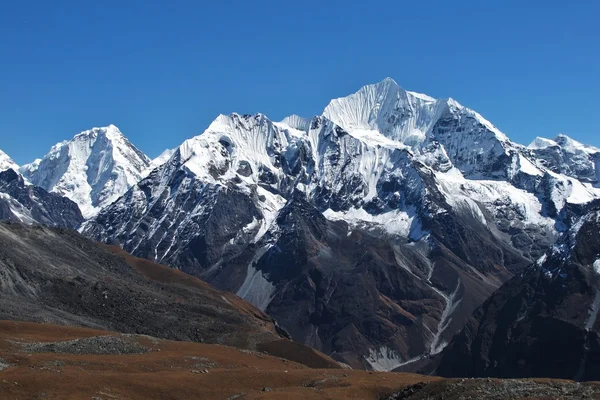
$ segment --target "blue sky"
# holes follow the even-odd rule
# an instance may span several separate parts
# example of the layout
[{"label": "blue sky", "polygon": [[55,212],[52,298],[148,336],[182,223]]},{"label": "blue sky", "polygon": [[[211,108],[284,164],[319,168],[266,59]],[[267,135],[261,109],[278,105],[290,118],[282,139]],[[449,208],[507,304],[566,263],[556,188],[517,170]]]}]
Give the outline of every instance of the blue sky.
[{"label": "blue sky", "polygon": [[578,140],[600,146],[600,129],[596,120],[600,106],[600,2],[594,1],[409,1],[152,1],[7,0],[0,3],[0,148],[22,164],[44,155],[53,144],[88,128],[114,123],[141,149],[152,157],[203,131],[219,113],[248,113],[261,112],[276,120],[292,113],[308,116],[319,114],[331,98],[346,95],[389,75],[405,88],[438,97],[451,97],[481,113],[516,141],[526,144],[537,135],[551,137],[562,131]]}]

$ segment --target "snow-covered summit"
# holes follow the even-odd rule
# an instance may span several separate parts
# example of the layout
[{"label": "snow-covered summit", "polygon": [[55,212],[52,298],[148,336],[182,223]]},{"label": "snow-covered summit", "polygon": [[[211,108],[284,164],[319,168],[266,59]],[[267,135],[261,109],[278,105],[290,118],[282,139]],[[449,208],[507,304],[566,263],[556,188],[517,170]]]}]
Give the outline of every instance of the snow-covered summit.
[{"label": "snow-covered summit", "polygon": [[600,149],[590,145],[586,145],[564,134],[559,134],[553,139],[549,139],[541,137],[536,137],[527,148],[534,150],[542,150],[551,147],[560,147],[564,151],[571,153],[579,153],[583,152],[589,154],[593,154],[600,153]]},{"label": "snow-covered summit", "polygon": [[20,170],[19,169],[18,165],[5,153],[1,150],[0,151],[0,172],[5,170],[12,169],[16,171]]},{"label": "snow-covered summit", "polygon": [[571,153],[584,152],[589,154],[593,154],[600,153],[600,149],[593,146],[587,145],[575,140],[564,134],[558,134],[554,140],[554,141],[566,151]]},{"label": "snow-covered summit", "polygon": [[582,180],[582,181],[595,183],[600,182],[600,149],[593,146],[586,145],[563,134],[559,134],[553,139],[538,137],[528,146],[540,164],[555,172],[567,175]]},{"label": "snow-covered summit", "polygon": [[558,146],[557,142],[553,140],[541,137],[536,137],[528,146],[529,149],[536,150],[540,150],[550,148],[548,147]]},{"label": "snow-covered summit", "polygon": [[479,177],[495,172],[499,176],[514,176],[518,171],[517,155],[522,147],[510,141],[506,135],[478,113],[462,105],[452,98],[438,99],[422,94],[402,89],[393,79],[387,78],[380,82],[365,86],[355,93],[348,96],[332,100],[323,112],[323,116],[334,122],[353,136],[371,144],[394,148],[408,147],[427,165],[437,167],[442,166],[446,169],[452,165],[468,176]]},{"label": "snow-covered summit", "polygon": [[475,111],[463,106],[452,98],[444,99],[436,99],[427,95],[405,90],[398,85],[393,79],[387,78],[380,82],[365,86],[355,93],[345,97],[333,99],[325,109],[323,115],[351,133],[365,134],[374,131],[392,140],[414,147],[418,147],[424,144],[431,135],[431,131],[435,124],[448,113],[465,118],[472,118],[491,132],[501,141],[508,141],[507,137],[492,124]]},{"label": "snow-covered summit", "polygon": [[437,118],[440,112],[440,104],[433,98],[404,90],[392,78],[387,78],[378,83],[365,86],[355,93],[348,96],[331,100],[323,112],[323,116],[329,119],[349,132],[364,136],[375,131],[391,140],[397,141],[410,146],[418,145],[424,141],[427,133]]},{"label": "snow-covered summit", "polygon": [[103,207],[114,201],[140,180],[144,171],[150,166],[150,159],[128,141],[116,126],[111,125],[83,131],[70,140],[61,142],[53,146],[48,154],[40,160],[24,166],[19,171],[33,183],[48,191],[61,194],[77,203],[86,219],[93,216]]}]

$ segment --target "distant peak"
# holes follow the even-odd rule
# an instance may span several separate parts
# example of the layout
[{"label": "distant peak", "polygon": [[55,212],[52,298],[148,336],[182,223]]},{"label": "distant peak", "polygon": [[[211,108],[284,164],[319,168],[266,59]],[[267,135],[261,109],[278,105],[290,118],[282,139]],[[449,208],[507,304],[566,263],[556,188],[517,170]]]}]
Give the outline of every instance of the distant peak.
[{"label": "distant peak", "polygon": [[5,153],[1,150],[0,151],[0,171],[8,170],[9,169],[18,170],[18,165]]},{"label": "distant peak", "polygon": [[380,84],[384,84],[397,86],[399,87],[398,83],[392,78],[390,77],[385,77],[380,83]]},{"label": "distant peak", "polygon": [[112,124],[102,127],[94,127],[90,129],[83,131],[79,133],[74,136],[73,140],[82,140],[93,139],[99,136],[104,136],[110,139],[120,139],[125,137],[118,127]]},{"label": "distant peak", "polygon": [[433,102],[438,100],[437,99],[426,94],[421,93],[413,91],[409,91],[403,88],[392,78],[386,77],[381,81],[375,84],[371,85],[367,85],[366,87],[371,86],[384,87],[390,89],[396,90],[406,94],[407,95],[421,100]]},{"label": "distant peak", "polygon": [[575,153],[578,152],[584,152],[590,154],[596,154],[600,152],[600,149],[590,145],[586,145],[578,141],[573,139],[565,134],[559,133],[554,140],[557,144],[561,146],[564,151]]},{"label": "distant peak", "polygon": [[530,149],[537,150],[545,149],[545,148],[557,146],[558,144],[556,141],[549,139],[541,137],[537,137],[529,144],[528,148]]},{"label": "distant peak", "polygon": [[580,143],[576,141],[571,138],[567,135],[562,133],[560,133],[555,137],[554,141],[562,146],[569,144],[573,144],[575,143],[579,144]]},{"label": "distant peak", "polygon": [[260,125],[266,123],[272,123],[268,117],[261,113],[251,114],[244,114],[232,113],[228,115],[222,114],[218,115],[209,126],[206,131],[214,131],[226,128],[236,129],[236,128],[241,126],[247,129],[249,126]]},{"label": "distant peak", "polygon": [[289,116],[284,118],[280,123],[288,126],[294,129],[305,131],[309,129],[311,120],[312,119],[301,117],[295,114]]},{"label": "distant peak", "polygon": [[459,102],[454,99],[450,97],[449,96],[446,100],[447,104],[454,107],[459,108],[464,108]]}]

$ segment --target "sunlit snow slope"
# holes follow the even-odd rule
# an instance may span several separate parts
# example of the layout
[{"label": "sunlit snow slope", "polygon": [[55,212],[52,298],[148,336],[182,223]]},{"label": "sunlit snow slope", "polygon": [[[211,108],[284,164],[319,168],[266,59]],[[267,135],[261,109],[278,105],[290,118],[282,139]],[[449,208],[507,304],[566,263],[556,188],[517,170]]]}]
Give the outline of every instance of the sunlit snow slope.
[{"label": "sunlit snow slope", "polygon": [[21,173],[35,185],[39,186],[50,192],[61,194],[78,204],[84,217],[88,218],[96,214],[100,210],[117,199],[142,178],[144,171],[150,166],[150,160],[127,140],[115,125],[111,125],[101,128],[94,128],[76,135],[73,139],[56,144],[47,155],[31,164],[25,165],[21,168]]}]

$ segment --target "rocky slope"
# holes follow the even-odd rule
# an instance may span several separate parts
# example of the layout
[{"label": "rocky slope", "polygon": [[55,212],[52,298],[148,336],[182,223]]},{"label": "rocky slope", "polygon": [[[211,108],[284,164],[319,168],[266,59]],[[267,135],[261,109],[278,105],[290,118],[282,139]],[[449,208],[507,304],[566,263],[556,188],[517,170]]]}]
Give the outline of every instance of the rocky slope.
[{"label": "rocky slope", "polygon": [[437,373],[446,376],[547,377],[572,378],[578,380],[600,380],[600,324],[596,318],[600,305],[600,242],[597,237],[600,230],[600,202],[595,202],[583,207],[569,207],[568,211],[571,218],[570,229],[564,233],[555,246],[532,267],[503,286],[473,314],[466,326],[452,341],[443,353]]},{"label": "rocky slope", "polygon": [[0,319],[39,321],[114,330],[127,333],[137,333],[172,339],[224,344],[256,350],[257,345],[281,339],[272,319],[234,295],[219,291],[199,280],[178,271],[127,255],[120,249],[110,249],[69,230],[0,222]]},{"label": "rocky slope", "polygon": [[20,172],[32,183],[50,192],[56,193],[68,198],[78,204],[85,218],[89,218],[118,198],[141,179],[152,161],[127,140],[115,125],[100,128],[94,128],[76,135],[73,139],[56,144],[46,156],[20,168]]},{"label": "rocky slope", "polygon": [[239,295],[275,317],[295,339],[325,351],[354,366],[389,370],[417,358],[438,353],[480,304],[505,281],[542,256],[566,227],[569,207],[584,204],[600,197],[596,179],[582,179],[578,169],[556,170],[532,149],[514,143],[482,116],[451,99],[438,99],[401,89],[394,81],[390,79],[364,87],[353,95],[332,101],[321,115],[308,120],[294,115],[276,123],[261,114],[219,116],[202,135],[186,140],[165,163],[82,226],[81,232],[98,240],[119,245],[138,256],[166,263]]}]

